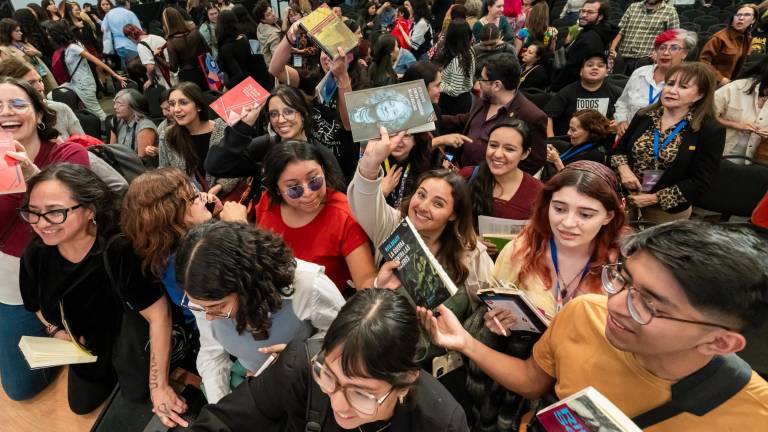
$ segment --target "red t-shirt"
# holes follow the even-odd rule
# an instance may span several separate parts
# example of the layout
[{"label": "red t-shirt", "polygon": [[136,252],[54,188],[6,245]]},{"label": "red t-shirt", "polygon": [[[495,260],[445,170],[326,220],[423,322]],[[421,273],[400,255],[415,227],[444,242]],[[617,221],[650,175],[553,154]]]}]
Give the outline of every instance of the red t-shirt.
[{"label": "red t-shirt", "polygon": [[[16,210],[22,204],[25,193],[0,195],[0,243],[0,251],[11,256],[20,257],[24,249],[32,236],[32,230],[28,223],[22,220]],[[40,149],[34,161],[35,165],[41,170],[56,162],[69,162],[90,167],[87,150],[79,144],[74,143],[54,144],[50,142],[41,142]]]},{"label": "red t-shirt", "polygon": [[297,258],[324,266],[326,275],[334,282],[341,292],[345,292],[348,286],[346,282],[350,279],[350,272],[344,257],[368,241],[368,237],[351,213],[346,195],[334,190],[328,189],[324,207],[311,222],[301,228],[291,228],[284,223],[279,205],[270,206],[268,197],[264,191],[256,208],[256,217],[258,225],[281,235],[286,243],[293,251]]},{"label": "red t-shirt", "polygon": [[[507,201],[495,198],[494,199],[492,214],[488,216],[516,220],[527,220],[531,218],[533,204],[543,186],[543,183],[529,174],[524,172],[524,176],[518,189],[512,197]],[[469,166],[460,169],[460,175],[470,182],[475,166]]]},{"label": "red t-shirt", "polygon": [[752,223],[763,228],[768,228],[768,192],[766,194],[755,208],[751,218]]}]

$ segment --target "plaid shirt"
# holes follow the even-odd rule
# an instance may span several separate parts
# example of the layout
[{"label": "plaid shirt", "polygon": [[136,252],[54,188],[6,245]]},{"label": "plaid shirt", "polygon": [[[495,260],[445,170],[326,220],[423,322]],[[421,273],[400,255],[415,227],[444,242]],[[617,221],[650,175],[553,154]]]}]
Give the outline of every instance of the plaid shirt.
[{"label": "plaid shirt", "polygon": [[663,31],[680,27],[679,18],[675,7],[663,2],[656,10],[648,12],[643,1],[639,1],[630,5],[619,23],[621,38],[618,52],[625,57],[635,58],[648,56],[652,50],[655,37]]}]

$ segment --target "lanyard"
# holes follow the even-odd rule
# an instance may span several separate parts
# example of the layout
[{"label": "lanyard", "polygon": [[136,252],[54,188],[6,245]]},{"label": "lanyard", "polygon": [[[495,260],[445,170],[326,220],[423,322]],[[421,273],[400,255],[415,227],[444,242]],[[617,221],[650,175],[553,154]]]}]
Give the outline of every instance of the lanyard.
[{"label": "lanyard", "polygon": [[564,163],[572,159],[576,156],[588,150],[593,147],[594,147],[594,143],[590,143],[582,146],[576,146],[572,147],[563,153],[560,157],[561,161]]},{"label": "lanyard", "polygon": [[656,102],[659,98],[661,94],[662,90],[658,90],[660,91],[654,95],[653,89],[653,85],[649,85],[648,105],[650,105]]},{"label": "lanyard", "polygon": [[556,311],[559,311],[567,300],[570,300],[578,289],[583,279],[589,273],[589,265],[591,261],[591,257],[587,261],[581,274],[577,286],[569,293],[561,291],[561,283],[564,287],[564,290],[568,288],[562,278],[559,268],[557,246],[553,237],[550,237],[549,243],[551,256],[557,279],[555,291],[556,307]]},{"label": "lanyard", "polygon": [[653,150],[655,162],[659,160],[660,150],[665,150],[668,145],[679,133],[687,124],[687,120],[683,119],[685,120],[680,121],[675,128],[662,143],[659,149],[660,132],[658,128],[654,128]]},{"label": "lanyard", "polygon": [[[401,202],[405,191],[406,182],[408,177],[411,165],[409,161],[406,167],[400,180],[398,189],[397,194],[394,201],[394,207],[399,208]],[[385,170],[386,173],[389,173],[390,167],[389,159],[388,158],[384,160]]]}]

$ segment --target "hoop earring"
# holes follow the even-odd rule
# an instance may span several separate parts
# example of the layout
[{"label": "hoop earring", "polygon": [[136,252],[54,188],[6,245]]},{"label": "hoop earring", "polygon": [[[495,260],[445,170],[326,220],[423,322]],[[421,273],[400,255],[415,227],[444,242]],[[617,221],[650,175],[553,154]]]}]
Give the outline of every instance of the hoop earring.
[{"label": "hoop earring", "polygon": [[37,124],[37,129],[41,131],[44,131],[46,128],[46,124],[41,122]]}]

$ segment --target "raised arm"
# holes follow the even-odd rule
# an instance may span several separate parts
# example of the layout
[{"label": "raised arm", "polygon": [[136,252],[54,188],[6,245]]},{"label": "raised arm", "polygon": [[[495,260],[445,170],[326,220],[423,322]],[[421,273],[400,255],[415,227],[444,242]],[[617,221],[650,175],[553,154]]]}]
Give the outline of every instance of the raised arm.
[{"label": "raised arm", "polygon": [[273,49],[272,56],[268,69],[269,73],[276,77],[281,84],[290,83],[291,86],[298,87],[300,80],[298,72],[288,65],[292,52],[291,40],[295,40],[299,27],[299,21],[291,26],[286,34]]},{"label": "raised arm", "polygon": [[229,126],[225,129],[223,141],[210,146],[205,162],[206,172],[216,177],[228,178],[247,177],[258,175],[258,165],[271,146],[271,141],[268,135],[257,137],[254,126],[264,106],[260,105],[251,109],[249,113],[233,126]]}]

